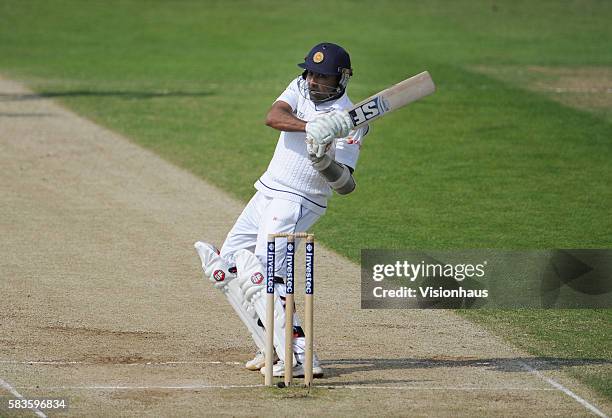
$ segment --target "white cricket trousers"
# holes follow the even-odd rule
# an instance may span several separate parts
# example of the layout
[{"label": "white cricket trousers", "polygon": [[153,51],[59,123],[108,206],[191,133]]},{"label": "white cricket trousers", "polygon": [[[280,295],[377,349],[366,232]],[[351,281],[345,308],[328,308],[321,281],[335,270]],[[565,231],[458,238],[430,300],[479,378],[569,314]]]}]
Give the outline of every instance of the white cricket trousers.
[{"label": "white cricket trousers", "polygon": [[[254,253],[265,267],[266,266],[267,250],[267,238],[269,233],[288,233],[307,232],[315,223],[319,219],[320,215],[293,201],[265,196],[258,190],[245,208],[228,234],[219,254],[234,266],[234,253],[241,249],[246,249]],[[275,276],[286,278],[286,239],[276,239]]]},{"label": "white cricket trousers", "polygon": [[[222,247],[220,255],[227,260],[230,265],[235,265],[234,256],[235,252],[241,249],[247,249],[256,255],[264,267],[266,266],[267,252],[267,238],[269,233],[286,233],[307,232],[312,225],[317,221],[320,215],[295,202],[266,196],[258,191],[251,199],[228,234]],[[286,278],[286,239],[276,239],[275,265],[275,276]],[[305,344],[305,339],[301,331],[299,318],[296,313],[293,320],[295,337],[293,349],[296,356],[304,356]],[[285,283],[275,283],[275,292],[284,300],[286,293]],[[296,246],[300,241],[296,238]],[[281,317],[284,318],[284,311]]]}]

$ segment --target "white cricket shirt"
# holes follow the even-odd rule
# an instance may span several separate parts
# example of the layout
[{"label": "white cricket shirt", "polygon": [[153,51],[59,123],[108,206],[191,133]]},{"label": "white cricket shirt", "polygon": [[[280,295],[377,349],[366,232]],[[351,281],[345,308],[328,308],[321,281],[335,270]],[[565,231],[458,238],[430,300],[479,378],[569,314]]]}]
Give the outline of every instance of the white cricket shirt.
[{"label": "white cricket shirt", "polygon": [[[266,171],[255,184],[256,189],[268,196],[284,199],[300,203],[316,213],[323,214],[327,207],[327,201],[333,192],[325,179],[313,168],[306,149],[306,132],[288,132],[282,131],[279,138],[273,157]],[[300,93],[298,85],[299,77],[293,80],[275,102],[280,100],[289,104],[298,118],[308,122],[318,115],[334,110],[349,110],[353,105],[345,92],[341,97],[335,100],[316,105]],[[328,152],[336,161],[355,169],[363,139],[368,130],[367,125],[351,132],[347,137],[336,139],[330,148]]]}]

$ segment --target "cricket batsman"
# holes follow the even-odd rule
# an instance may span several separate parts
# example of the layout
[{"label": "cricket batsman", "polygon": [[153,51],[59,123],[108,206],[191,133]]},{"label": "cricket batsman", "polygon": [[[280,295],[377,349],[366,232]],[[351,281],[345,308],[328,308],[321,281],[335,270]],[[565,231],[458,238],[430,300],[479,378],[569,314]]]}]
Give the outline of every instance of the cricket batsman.
[{"label": "cricket batsman", "polygon": [[[219,252],[214,245],[199,241],[194,244],[200,258],[205,277],[221,290],[252,336],[258,350],[254,358],[245,364],[248,370],[261,370],[265,364],[265,331],[262,325],[266,322],[265,295],[267,234],[307,232],[326,211],[328,201],[334,191],[343,196],[355,190],[354,172],[363,139],[369,129],[367,125],[354,129],[347,111],[353,106],[346,92],[352,72],[350,57],[346,50],[336,44],[325,42],[313,47],[299,67],[304,71],[289,84],[272,105],[266,117],[266,125],[280,132],[275,151],[267,169],[254,185],[256,191],[229,232]],[[294,359],[285,359],[285,320],[284,315],[286,239],[279,239],[276,245],[274,343],[277,361],[273,369],[274,376],[284,376],[285,362],[290,361],[294,364],[293,376],[300,377],[304,375],[304,359],[305,337],[298,318],[294,315],[293,338]],[[316,354],[313,361],[313,376],[320,377],[324,374]]]}]

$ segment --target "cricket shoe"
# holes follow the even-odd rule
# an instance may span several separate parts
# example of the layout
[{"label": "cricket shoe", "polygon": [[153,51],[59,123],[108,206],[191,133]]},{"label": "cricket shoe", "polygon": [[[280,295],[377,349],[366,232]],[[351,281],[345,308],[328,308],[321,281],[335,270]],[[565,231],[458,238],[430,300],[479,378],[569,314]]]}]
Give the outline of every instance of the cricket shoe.
[{"label": "cricket shoe", "polygon": [[[280,360],[273,366],[273,377],[284,377],[285,373],[285,365],[284,361]],[[315,357],[313,360],[313,378],[320,378],[324,375],[323,371],[317,358]],[[304,377],[304,368],[302,363],[298,362],[293,368],[292,376],[297,378]],[[265,366],[260,369],[261,374],[265,375]]]},{"label": "cricket shoe", "polygon": [[[246,369],[254,371],[261,370],[265,365],[265,354],[262,350],[258,350],[255,355],[255,357],[247,362],[246,361],[245,367]],[[274,362],[278,361],[278,357],[275,352],[274,357]]]}]

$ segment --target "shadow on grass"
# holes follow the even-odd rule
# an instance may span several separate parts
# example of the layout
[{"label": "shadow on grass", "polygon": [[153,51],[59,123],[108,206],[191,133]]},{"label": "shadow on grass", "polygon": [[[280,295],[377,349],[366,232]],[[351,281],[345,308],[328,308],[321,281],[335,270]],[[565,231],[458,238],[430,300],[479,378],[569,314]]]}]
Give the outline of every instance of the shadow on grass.
[{"label": "shadow on grass", "polygon": [[161,98],[203,97],[214,95],[214,92],[204,91],[200,92],[168,91],[164,90],[156,91],[101,91],[79,90],[70,91],[34,93],[18,94],[12,94],[0,93],[0,101],[19,101],[60,98],[83,97],[105,97],[126,99],[133,100],[143,100]]},{"label": "shadow on grass", "polygon": [[[612,361],[607,359],[577,358],[573,359],[550,357],[527,357],[505,358],[483,358],[473,359],[444,357],[446,358],[418,359],[413,358],[393,359],[343,359],[327,360],[321,362],[325,369],[325,377],[334,377],[359,372],[364,372],[380,370],[396,370],[446,368],[479,368],[502,372],[529,372],[531,368],[541,371],[552,370],[558,370],[568,367],[594,365],[611,365]],[[364,382],[360,380],[356,382],[346,382],[347,385],[381,383],[382,381],[374,381]],[[395,383],[404,382],[394,380]]]},{"label": "shadow on grass", "polygon": [[0,118],[7,117],[19,118],[32,117],[48,117],[55,116],[54,114],[50,113],[14,113],[0,112]]}]

